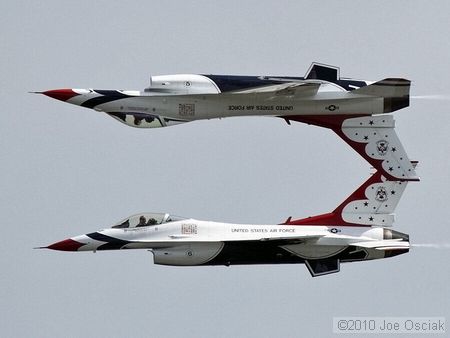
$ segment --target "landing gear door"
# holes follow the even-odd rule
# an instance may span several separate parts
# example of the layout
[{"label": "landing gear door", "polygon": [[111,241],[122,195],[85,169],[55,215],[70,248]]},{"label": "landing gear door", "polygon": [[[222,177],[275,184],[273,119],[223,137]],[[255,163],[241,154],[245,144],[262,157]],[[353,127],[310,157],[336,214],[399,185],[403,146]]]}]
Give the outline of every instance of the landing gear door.
[{"label": "landing gear door", "polygon": [[307,260],[306,259],[305,264],[313,277],[315,277],[333,273],[336,273],[340,271],[340,263],[339,259],[330,258],[328,259]]}]

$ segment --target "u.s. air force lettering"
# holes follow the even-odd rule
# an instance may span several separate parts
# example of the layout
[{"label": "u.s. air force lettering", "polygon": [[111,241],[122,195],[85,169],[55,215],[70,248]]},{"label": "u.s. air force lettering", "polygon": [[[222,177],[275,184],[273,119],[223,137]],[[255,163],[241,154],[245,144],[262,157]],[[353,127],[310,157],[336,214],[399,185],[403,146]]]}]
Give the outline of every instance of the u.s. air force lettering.
[{"label": "u.s. air force lettering", "polygon": [[291,105],[275,105],[277,106],[271,105],[228,105],[228,110],[231,111],[252,111],[256,110],[257,111],[293,111],[295,106]]}]

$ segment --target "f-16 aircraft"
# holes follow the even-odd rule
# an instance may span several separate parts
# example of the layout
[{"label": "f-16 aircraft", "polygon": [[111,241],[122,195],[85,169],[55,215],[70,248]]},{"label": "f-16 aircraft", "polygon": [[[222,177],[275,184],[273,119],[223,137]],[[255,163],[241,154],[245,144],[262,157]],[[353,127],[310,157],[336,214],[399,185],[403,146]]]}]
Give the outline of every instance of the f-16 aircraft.
[{"label": "f-16 aircraft", "polygon": [[282,118],[288,123],[295,121],[316,125],[332,129],[346,142],[359,153],[387,178],[393,180],[419,180],[394,130],[394,121],[391,115],[371,115],[388,113],[409,106],[410,81],[399,78],[389,78],[376,82],[357,80],[340,77],[340,69],[336,67],[313,62],[304,77],[205,75],[185,74],[154,76],[150,77],[150,86],[143,91],[127,90],[60,89],[38,92],[47,96],[69,103],[103,112],[132,127],[145,128],[165,127],[197,120],[241,116],[270,116]]},{"label": "f-16 aircraft", "polygon": [[166,213],[142,213],[129,217],[106,229],[66,239],[43,248],[65,251],[88,251],[130,249],[149,249],[153,254],[155,264],[179,266],[212,265],[269,264],[304,263],[313,277],[339,272],[341,263],[386,258],[409,252],[409,235],[388,228],[393,224],[393,213],[408,182],[387,180],[380,172],[375,172],[370,178],[332,212],[317,216],[293,220],[290,216],[285,222],[275,225],[253,225],[222,223],[198,220],[170,215]]}]

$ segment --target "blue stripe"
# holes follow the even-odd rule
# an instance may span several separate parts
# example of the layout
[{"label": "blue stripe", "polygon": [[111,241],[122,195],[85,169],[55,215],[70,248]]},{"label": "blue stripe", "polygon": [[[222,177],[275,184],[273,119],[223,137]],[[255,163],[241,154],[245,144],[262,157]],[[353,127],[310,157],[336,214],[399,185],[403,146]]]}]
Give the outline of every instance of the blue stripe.
[{"label": "blue stripe", "polygon": [[126,98],[130,97],[130,96],[114,90],[95,90],[93,91],[97,93],[103,95],[103,96],[96,97],[88,100],[82,103],[81,106],[89,108],[93,108],[96,106],[106,103]]}]

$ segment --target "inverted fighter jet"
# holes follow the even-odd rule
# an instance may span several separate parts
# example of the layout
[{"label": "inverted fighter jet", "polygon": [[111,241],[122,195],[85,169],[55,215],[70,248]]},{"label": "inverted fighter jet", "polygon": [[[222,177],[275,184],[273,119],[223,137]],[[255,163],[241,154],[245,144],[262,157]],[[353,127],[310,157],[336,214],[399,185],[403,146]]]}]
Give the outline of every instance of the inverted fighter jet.
[{"label": "inverted fighter jet", "polygon": [[142,213],[129,217],[106,229],[74,237],[60,241],[43,248],[65,251],[89,251],[133,249],[147,249],[153,253],[155,264],[178,266],[260,264],[281,264],[304,263],[313,277],[339,272],[341,263],[386,258],[409,252],[409,235],[390,229],[394,220],[393,213],[408,182],[387,180],[380,172],[376,172],[348,198],[331,213],[295,220],[290,217],[283,223],[276,225],[252,225],[203,221],[170,215],[166,213]]},{"label": "inverted fighter jet", "polygon": [[165,127],[197,120],[241,116],[270,116],[282,118],[289,124],[294,121],[312,124],[332,129],[346,142],[359,153],[387,178],[393,180],[419,180],[394,130],[393,116],[384,114],[409,106],[410,81],[399,78],[389,78],[376,82],[357,80],[340,77],[339,67],[313,63],[304,77],[266,76],[197,75],[187,74],[152,76],[150,80],[150,86],[142,91],[122,90],[66,89],[48,90],[40,93],[53,98],[108,114],[117,120],[132,127],[143,128]]}]

